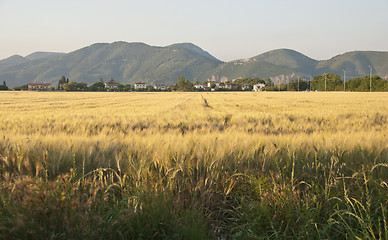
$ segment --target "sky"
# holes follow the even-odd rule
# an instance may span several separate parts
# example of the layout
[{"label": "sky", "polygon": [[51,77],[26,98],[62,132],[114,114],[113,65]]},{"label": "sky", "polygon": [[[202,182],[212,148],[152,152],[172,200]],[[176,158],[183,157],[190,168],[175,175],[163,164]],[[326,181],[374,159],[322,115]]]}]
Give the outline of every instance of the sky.
[{"label": "sky", "polygon": [[285,48],[293,49],[317,60],[325,60],[346,52],[358,50],[388,51],[388,0],[226,0],[108,0],[0,0],[0,60],[16,54],[23,56],[39,51],[60,52],[69,52],[100,42],[109,43],[117,41],[142,42],[154,46],[167,46],[175,43],[192,42],[222,61],[249,58],[274,49]]}]

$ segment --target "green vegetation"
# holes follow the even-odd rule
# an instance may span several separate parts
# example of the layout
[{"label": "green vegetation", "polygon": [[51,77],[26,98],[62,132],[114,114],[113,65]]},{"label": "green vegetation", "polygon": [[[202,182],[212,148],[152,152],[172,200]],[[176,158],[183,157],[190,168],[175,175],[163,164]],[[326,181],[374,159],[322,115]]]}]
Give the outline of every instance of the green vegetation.
[{"label": "green vegetation", "polygon": [[346,82],[346,86],[349,91],[353,91],[362,92],[370,91],[370,85],[372,79],[372,91],[388,91],[388,81],[386,80],[381,79],[380,76],[374,76],[370,79],[370,76],[366,76],[363,78],[357,78],[350,80]]},{"label": "green vegetation", "polygon": [[126,85],[120,84],[119,84],[117,88],[117,91],[122,92],[127,92],[132,90],[131,85],[129,84],[124,84]]},{"label": "green vegetation", "polygon": [[[126,91],[127,92],[133,90],[129,84],[124,85],[118,83],[112,78],[107,82],[108,88],[105,84],[102,78],[88,87],[86,83],[80,82],[82,83],[78,83],[73,81],[69,82],[69,79],[67,79],[63,75],[62,77],[58,82],[58,86],[57,90],[74,91],[89,91],[93,92],[100,91],[115,91],[122,92]],[[109,85],[109,84],[113,84],[114,85]],[[109,86],[112,86],[111,89]]]},{"label": "green vegetation", "polygon": [[24,90],[22,91],[27,90],[28,90],[28,85],[21,85],[23,86],[14,87],[13,90],[19,91]]},{"label": "green vegetation", "polygon": [[63,84],[63,89],[66,91],[85,91],[87,88],[87,84],[85,83],[79,83],[72,81],[71,82]]},{"label": "green vegetation", "polygon": [[290,91],[304,91],[309,90],[309,84],[306,80],[302,79],[295,79],[297,80],[293,80],[287,84],[287,90]]},{"label": "green vegetation", "polygon": [[64,90],[63,85],[67,83],[69,83],[69,79],[64,76],[63,75],[59,81],[58,80],[57,90]]},{"label": "green vegetation", "polygon": [[178,82],[177,80],[176,90],[179,91],[193,91],[193,85],[190,81],[186,79],[182,76],[178,76]]},{"label": "green vegetation", "polygon": [[5,81],[4,80],[2,85],[0,85],[0,90],[8,90],[8,88]]},{"label": "green vegetation", "polygon": [[331,73],[327,73],[329,74],[324,74],[319,76],[315,76],[311,82],[311,90],[330,91],[334,91],[338,90],[339,91],[343,90],[343,84],[341,81],[341,77],[338,75]]},{"label": "green vegetation", "polygon": [[247,84],[253,86],[253,85],[261,83],[266,85],[269,86],[272,84],[271,80],[269,79],[251,78],[238,78],[232,83],[235,83],[241,86]]},{"label": "green vegetation", "polygon": [[387,93],[317,93],[287,92],[280,94],[275,92],[259,93],[120,93],[2,92],[0,107],[0,218],[0,239],[388,239],[388,138]]},{"label": "green vegetation", "polygon": [[[303,91],[307,90],[318,91],[344,91],[344,86],[346,91],[366,92],[370,91],[370,76],[366,76],[363,78],[357,78],[346,81],[345,86],[343,81],[341,81],[341,77],[332,73],[329,73],[318,76],[316,76],[310,81],[303,79],[299,79],[293,80],[286,84],[284,83],[280,83],[276,85],[267,86],[264,90],[271,91]],[[388,81],[383,79],[377,75],[372,77],[372,92],[381,92],[388,91]]]},{"label": "green vegetation", "polygon": [[105,89],[105,85],[103,80],[101,77],[100,81],[94,83],[90,86],[88,88],[89,91],[104,91]]}]

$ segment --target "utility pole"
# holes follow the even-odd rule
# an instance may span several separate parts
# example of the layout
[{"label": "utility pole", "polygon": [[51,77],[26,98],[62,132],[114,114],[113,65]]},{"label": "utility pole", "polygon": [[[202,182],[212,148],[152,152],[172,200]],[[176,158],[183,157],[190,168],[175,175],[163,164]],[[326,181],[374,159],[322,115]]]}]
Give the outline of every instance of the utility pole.
[{"label": "utility pole", "polygon": [[372,92],[372,68],[373,67],[369,66],[370,72],[370,92]]},{"label": "utility pole", "polygon": [[346,72],[347,71],[343,70],[344,74],[344,91],[346,91]]},{"label": "utility pole", "polygon": [[299,84],[299,76],[298,79],[298,91],[300,91]]},{"label": "utility pole", "polygon": [[325,91],[327,91],[327,76],[325,72]]}]

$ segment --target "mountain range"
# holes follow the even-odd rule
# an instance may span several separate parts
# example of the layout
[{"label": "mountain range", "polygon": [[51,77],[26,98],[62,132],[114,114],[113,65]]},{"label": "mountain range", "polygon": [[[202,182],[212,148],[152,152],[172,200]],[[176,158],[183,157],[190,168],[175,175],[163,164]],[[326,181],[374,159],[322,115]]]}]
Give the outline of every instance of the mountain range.
[{"label": "mountain range", "polygon": [[156,47],[141,43],[113,42],[115,43],[97,43],[69,53],[37,52],[24,57],[15,55],[0,61],[0,82],[6,81],[8,87],[13,87],[35,82],[42,82],[51,83],[55,86],[62,75],[68,77],[70,81],[83,82],[91,84],[102,78],[106,81],[112,78],[123,84],[139,82],[145,82],[149,84],[171,84],[176,82],[178,76],[183,76],[193,82],[198,81],[203,82],[209,79],[217,80],[224,79],[232,80],[240,77],[263,78],[271,78],[273,82],[286,82],[295,77],[300,77],[309,79],[313,76],[331,72],[343,76],[345,70],[347,79],[368,75],[371,65],[374,75],[377,74],[388,80],[388,52],[364,51],[358,51],[350,52],[336,56],[328,60],[319,61],[308,57],[296,51],[288,49],[278,49],[267,52],[248,59],[241,59],[228,62],[221,61],[199,47],[191,43],[179,43],[164,47]]}]

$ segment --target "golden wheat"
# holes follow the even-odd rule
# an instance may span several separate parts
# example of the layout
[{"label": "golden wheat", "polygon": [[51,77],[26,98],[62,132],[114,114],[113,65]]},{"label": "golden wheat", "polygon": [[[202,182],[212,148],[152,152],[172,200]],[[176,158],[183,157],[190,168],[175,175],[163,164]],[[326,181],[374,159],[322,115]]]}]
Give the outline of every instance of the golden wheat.
[{"label": "golden wheat", "polygon": [[[211,229],[220,239],[224,233],[245,238],[253,234],[259,236],[278,234],[282,238],[291,234],[295,239],[305,238],[350,237],[364,239],[388,233],[385,215],[387,211],[388,93],[343,93],[289,92],[167,93],[108,93],[0,92],[0,180],[0,212],[9,217],[11,223],[20,221],[12,217],[24,205],[20,215],[31,222],[49,207],[61,209],[64,200],[69,197],[69,216],[65,217],[57,209],[50,215],[53,219],[64,218],[77,222],[79,209],[93,212],[99,205],[120,213],[118,219],[121,231],[138,236],[127,221],[128,217],[147,213],[147,201],[158,202],[152,210],[152,217],[157,209],[164,217],[166,201],[159,201],[158,195],[169,197],[175,209],[194,209],[211,223]],[[36,207],[30,217],[31,204],[38,204],[45,198],[44,208]],[[15,229],[18,236],[24,236],[25,228],[20,226]],[[92,230],[89,235],[97,234],[94,220],[90,220]],[[144,230],[149,231],[147,218]],[[115,229],[104,232],[110,236]],[[170,225],[176,226],[180,219]],[[7,210],[11,204],[14,210]],[[157,216],[154,223],[159,224]]]},{"label": "golden wheat", "polygon": [[[97,156],[100,149],[118,154],[115,149],[127,149],[127,155],[134,151],[149,160],[156,158],[164,160],[171,153],[184,155],[190,152],[200,158],[201,154],[210,150],[214,152],[215,157],[220,158],[233,151],[241,151],[243,155],[252,155],[258,146],[271,144],[288,146],[294,148],[305,144],[328,149],[334,147],[346,150],[358,145],[367,147],[387,145],[388,97],[387,93],[271,93],[147,93],[64,93],[9,92],[1,93],[0,110],[0,137],[3,148],[10,146],[21,149],[25,152],[33,152],[38,149],[38,154],[47,149],[56,149],[58,162],[65,155],[72,155],[75,151],[91,156],[93,151]],[[204,98],[210,106],[204,107]],[[97,161],[106,161],[95,156]]]}]

